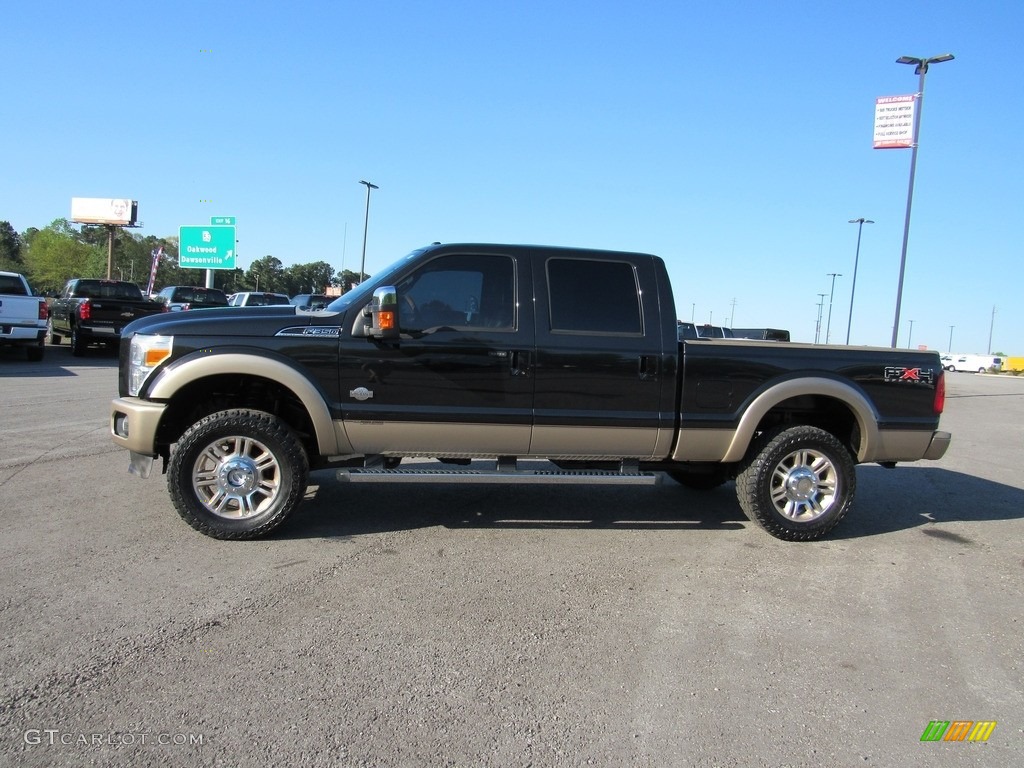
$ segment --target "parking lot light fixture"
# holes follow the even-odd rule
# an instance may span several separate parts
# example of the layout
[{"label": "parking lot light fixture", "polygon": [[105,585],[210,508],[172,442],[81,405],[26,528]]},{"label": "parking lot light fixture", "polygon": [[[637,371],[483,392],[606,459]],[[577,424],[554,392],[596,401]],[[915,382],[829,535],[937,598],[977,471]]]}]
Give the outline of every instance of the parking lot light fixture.
[{"label": "parking lot light fixture", "polygon": [[902,56],[895,61],[898,63],[915,65],[915,74],[919,74],[919,84],[914,119],[910,173],[899,274],[895,314],[892,330],[891,347],[896,349],[897,343],[906,260],[912,205],[916,165],[918,149],[925,82],[925,78],[930,64],[954,60],[953,54],[947,53],[935,57],[923,58]]},{"label": "parking lot light fixture", "polygon": [[855,254],[855,263],[853,272],[847,331],[846,340],[846,344],[849,345],[856,284],[862,228],[864,224],[872,224],[876,222],[861,217],[861,218],[850,220],[849,223],[858,223],[858,232],[856,249]]}]

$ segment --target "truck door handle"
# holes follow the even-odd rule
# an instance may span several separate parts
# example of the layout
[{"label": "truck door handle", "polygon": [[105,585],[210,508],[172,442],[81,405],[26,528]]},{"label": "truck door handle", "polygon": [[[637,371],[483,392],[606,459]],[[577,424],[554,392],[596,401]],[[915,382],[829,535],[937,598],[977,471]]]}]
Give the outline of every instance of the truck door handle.
[{"label": "truck door handle", "polygon": [[641,381],[645,381],[658,380],[659,359],[657,356],[649,355],[643,355],[639,357],[638,376]]},{"label": "truck door handle", "polygon": [[530,365],[530,352],[526,351],[518,351],[514,350],[509,353],[510,365],[510,374],[513,376],[528,376]]}]

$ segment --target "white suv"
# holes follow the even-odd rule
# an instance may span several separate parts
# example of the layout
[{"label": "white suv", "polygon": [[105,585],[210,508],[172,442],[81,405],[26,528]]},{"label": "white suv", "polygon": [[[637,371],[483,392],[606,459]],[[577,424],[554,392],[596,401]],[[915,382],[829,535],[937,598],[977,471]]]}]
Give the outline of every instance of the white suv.
[{"label": "white suv", "polygon": [[257,292],[237,292],[228,297],[228,305],[236,307],[269,306],[267,305],[290,305],[290,298],[286,295],[277,293]]}]

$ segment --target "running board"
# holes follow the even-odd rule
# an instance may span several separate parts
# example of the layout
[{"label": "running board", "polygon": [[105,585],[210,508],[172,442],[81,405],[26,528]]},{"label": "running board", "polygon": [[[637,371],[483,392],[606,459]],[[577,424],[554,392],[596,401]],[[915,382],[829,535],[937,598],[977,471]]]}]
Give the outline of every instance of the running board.
[{"label": "running board", "polygon": [[590,484],[619,485],[656,485],[661,483],[661,472],[621,472],[594,470],[517,470],[497,469],[491,470],[479,469],[452,470],[446,469],[383,469],[351,468],[337,471],[337,480],[355,483],[390,482],[423,483],[522,484]]}]

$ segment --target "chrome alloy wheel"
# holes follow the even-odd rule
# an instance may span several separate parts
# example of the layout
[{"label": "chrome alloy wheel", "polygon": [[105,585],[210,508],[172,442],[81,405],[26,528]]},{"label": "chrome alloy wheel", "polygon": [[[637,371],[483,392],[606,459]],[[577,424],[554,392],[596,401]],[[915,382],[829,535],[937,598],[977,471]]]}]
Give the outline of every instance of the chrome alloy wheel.
[{"label": "chrome alloy wheel", "polygon": [[263,442],[243,436],[229,436],[217,440],[206,447],[197,457],[192,469],[192,485],[197,498],[210,513],[229,519],[245,519],[259,514],[272,505],[281,489],[282,471],[277,459]]},{"label": "chrome alloy wheel", "polygon": [[829,511],[841,494],[839,474],[831,460],[824,454],[814,450],[800,449],[788,454],[776,465],[771,477],[770,497],[778,513],[793,521],[806,522],[814,520]]}]

